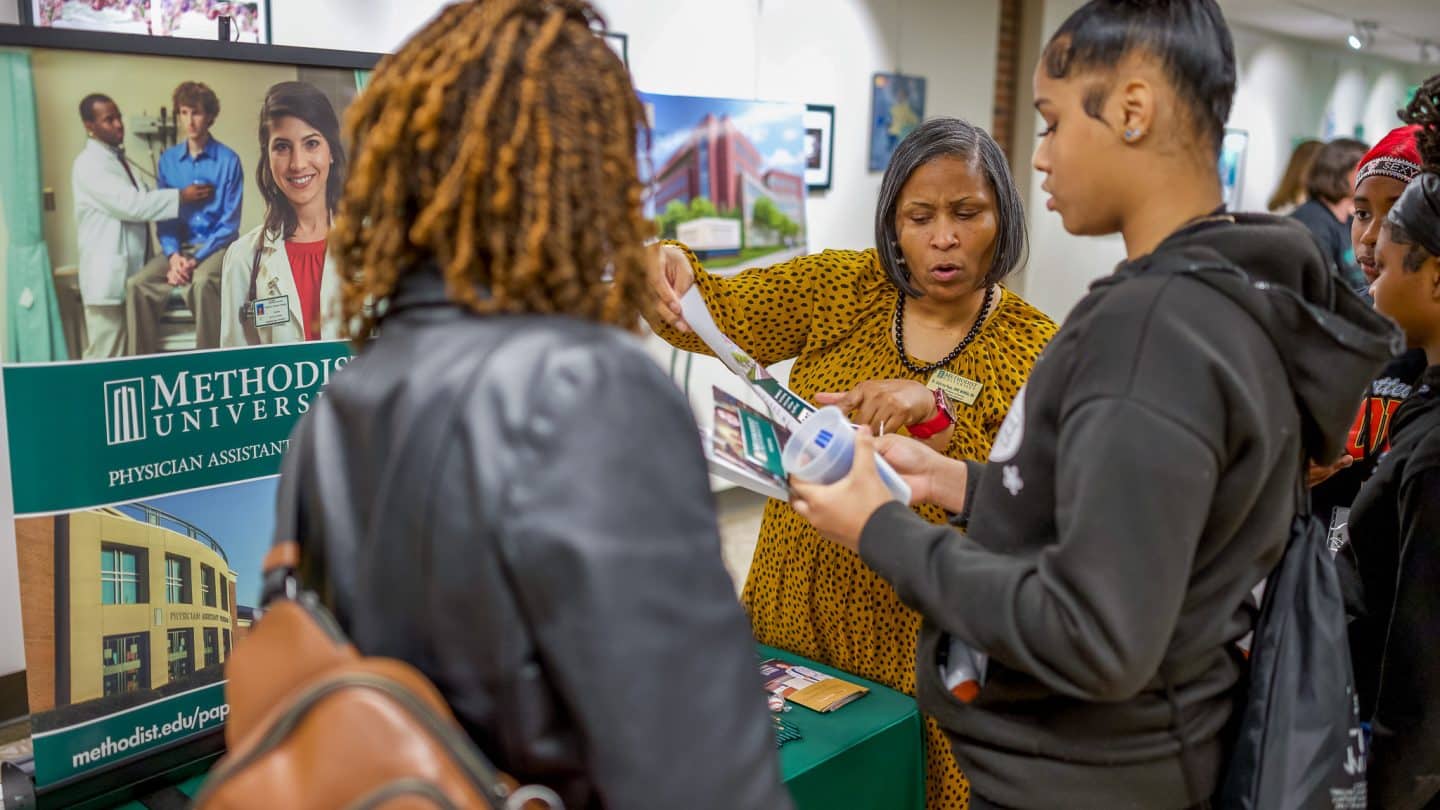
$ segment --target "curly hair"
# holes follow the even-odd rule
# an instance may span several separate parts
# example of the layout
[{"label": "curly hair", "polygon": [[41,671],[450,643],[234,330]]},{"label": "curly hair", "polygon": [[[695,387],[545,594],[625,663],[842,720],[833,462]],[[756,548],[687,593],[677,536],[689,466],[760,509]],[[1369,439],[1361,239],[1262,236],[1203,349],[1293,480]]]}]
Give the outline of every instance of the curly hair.
[{"label": "curly hair", "polygon": [[203,111],[213,124],[220,112],[220,103],[217,95],[209,86],[201,82],[185,81],[176,87],[172,96],[173,109],[178,116],[178,111],[181,106],[186,106]]},{"label": "curly hair", "polygon": [[1417,144],[1420,153],[1424,171],[1440,174],[1440,74],[1436,74],[1423,83],[1407,106],[1399,111],[1399,116],[1405,123],[1420,126],[1421,130],[1417,134]]},{"label": "curly hair", "polygon": [[585,0],[464,0],[445,9],[397,52],[383,60],[346,118],[354,156],[331,242],[343,283],[342,314],[349,336],[360,342],[378,325],[403,275],[438,266],[450,299],[476,313],[559,313],[635,328],[645,287],[646,240],[655,230],[641,215],[642,191],[637,164],[637,137],[649,138],[645,112],[624,65],[600,36],[605,22]]},{"label": "curly hair", "polygon": [[[1398,112],[1404,123],[1421,126],[1416,135],[1417,144],[1421,159],[1423,172],[1440,176],[1440,73],[1429,78],[1423,83],[1407,106]],[[1431,256],[1427,250],[1419,244],[1401,227],[1396,226],[1392,228],[1392,237],[1397,243],[1409,246],[1402,267],[1409,272],[1418,271]]]}]

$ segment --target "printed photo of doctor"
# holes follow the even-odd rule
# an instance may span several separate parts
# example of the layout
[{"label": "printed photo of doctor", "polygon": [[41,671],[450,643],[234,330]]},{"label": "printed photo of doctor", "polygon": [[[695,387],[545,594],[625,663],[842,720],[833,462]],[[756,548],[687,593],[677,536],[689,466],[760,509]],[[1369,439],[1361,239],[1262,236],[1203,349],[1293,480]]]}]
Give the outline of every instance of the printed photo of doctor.
[{"label": "printed photo of doctor", "polygon": [[260,156],[255,176],[266,207],[263,223],[240,237],[225,254],[223,273],[221,345],[227,347],[339,338],[339,279],[326,248],[327,235],[344,183],[346,161],[338,117],[329,99],[318,88],[305,82],[287,81],[270,86],[260,112],[259,129]]},{"label": "printed photo of doctor", "polygon": [[202,202],[181,205],[179,218],[158,222],[156,229],[162,251],[128,282],[126,295],[127,355],[149,354],[161,351],[160,326],[173,290],[180,289],[195,319],[195,349],[212,349],[219,346],[221,315],[221,273],[226,248],[238,237],[242,212],[244,176],[240,155],[210,134],[221,109],[217,94],[207,84],[185,80],[173,92],[173,105],[180,142],[162,152],[158,165],[158,187],[181,188],[195,183],[214,187],[214,194]]},{"label": "printed photo of doctor", "polygon": [[78,109],[88,137],[83,150],[74,160],[71,173],[77,234],[79,284],[87,336],[82,357],[94,359],[120,356],[126,345],[125,295],[127,282],[150,257],[149,222],[177,218],[183,206],[207,201],[214,195],[211,185],[192,184],[180,189],[151,190],[124,153],[125,125],[117,104],[108,95],[93,93],[83,98]]}]

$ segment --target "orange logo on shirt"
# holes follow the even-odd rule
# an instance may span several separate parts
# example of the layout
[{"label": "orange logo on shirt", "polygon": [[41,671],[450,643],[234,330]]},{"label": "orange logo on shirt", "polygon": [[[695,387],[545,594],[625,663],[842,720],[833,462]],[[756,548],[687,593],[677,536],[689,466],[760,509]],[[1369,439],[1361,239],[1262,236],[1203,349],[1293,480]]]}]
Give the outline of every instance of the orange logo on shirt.
[{"label": "orange logo on shirt", "polygon": [[[1347,443],[1347,453],[1358,460],[1376,456],[1389,450],[1390,443],[1389,430],[1391,419],[1403,400],[1389,397],[1370,397],[1363,404],[1352,426]],[[1362,446],[1361,438],[1368,426],[1368,433]]]}]

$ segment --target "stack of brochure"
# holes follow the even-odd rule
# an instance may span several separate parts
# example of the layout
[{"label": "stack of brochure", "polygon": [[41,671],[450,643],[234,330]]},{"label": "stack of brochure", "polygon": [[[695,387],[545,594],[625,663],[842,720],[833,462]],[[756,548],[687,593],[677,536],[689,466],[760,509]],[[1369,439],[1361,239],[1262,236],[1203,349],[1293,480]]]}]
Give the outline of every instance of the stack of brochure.
[{"label": "stack of brochure", "polygon": [[761,674],[768,691],[792,702],[818,712],[829,712],[845,706],[868,693],[869,688],[834,677],[814,669],[775,658],[760,662]]}]

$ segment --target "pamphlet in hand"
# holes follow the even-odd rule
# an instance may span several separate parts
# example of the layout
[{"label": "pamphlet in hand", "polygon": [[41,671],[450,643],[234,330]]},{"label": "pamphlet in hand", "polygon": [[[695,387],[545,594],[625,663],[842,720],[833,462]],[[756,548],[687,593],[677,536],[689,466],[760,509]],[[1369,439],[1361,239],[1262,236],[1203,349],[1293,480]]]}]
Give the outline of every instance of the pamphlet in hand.
[{"label": "pamphlet in hand", "polygon": [[845,706],[868,693],[868,688],[854,683],[830,676],[814,669],[775,658],[770,658],[761,662],[760,667],[767,691],[780,696],[794,703],[818,712],[829,712]]},{"label": "pamphlet in hand", "polygon": [[719,387],[713,387],[714,415],[712,431],[704,447],[712,473],[746,489],[780,500],[789,500],[789,491],[785,471],[781,461],[782,449],[789,438],[790,432],[743,403]]},{"label": "pamphlet in hand", "polygon": [[789,431],[794,431],[815,408],[777,380],[758,362],[752,358],[718,328],[697,286],[693,286],[680,298],[683,318],[723,364],[757,391],[774,420]]}]

